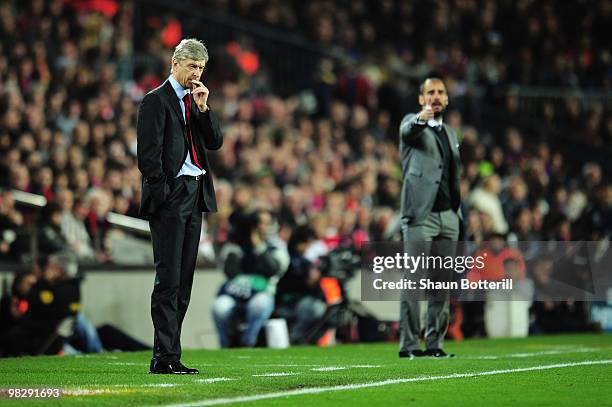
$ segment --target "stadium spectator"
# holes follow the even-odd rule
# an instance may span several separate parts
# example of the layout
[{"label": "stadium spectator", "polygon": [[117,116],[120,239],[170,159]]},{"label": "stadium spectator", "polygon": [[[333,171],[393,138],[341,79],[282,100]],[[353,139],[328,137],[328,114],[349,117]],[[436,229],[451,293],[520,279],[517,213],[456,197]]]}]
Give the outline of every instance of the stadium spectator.
[{"label": "stadium spectator", "polygon": [[290,257],[290,263],[287,271],[280,281],[276,298],[277,308],[277,314],[287,320],[290,326],[290,340],[292,344],[298,344],[316,340],[316,333],[310,332],[325,314],[327,307],[324,294],[320,286],[321,272],[312,261],[307,258],[305,253],[316,244],[316,235],[314,230],[306,225],[295,228],[290,238],[288,246]]},{"label": "stadium spectator", "polygon": [[473,190],[468,198],[468,203],[473,210],[477,210],[488,215],[491,219],[493,223],[493,231],[497,233],[505,234],[508,230],[507,222],[502,209],[502,205],[499,198],[499,195],[501,191],[501,182],[499,176],[494,174],[483,179],[481,185]]},{"label": "stadium spectator", "polygon": [[17,255],[18,235],[17,233],[24,224],[24,216],[15,207],[15,201],[12,192],[7,190],[0,193],[0,253],[7,258],[12,257]]},{"label": "stadium spectator", "polygon": [[95,260],[95,254],[90,237],[86,230],[84,222],[88,209],[82,202],[74,202],[72,191],[66,189],[59,192],[57,199],[62,211],[62,215],[60,223],[60,229],[71,249],[75,254],[79,262],[91,262]]},{"label": "stadium spectator", "polygon": [[38,235],[38,239],[39,251],[43,256],[47,256],[51,254],[62,253],[60,252],[66,253],[70,251],[70,245],[66,238],[62,233],[61,226],[61,222],[63,215],[62,209],[58,203],[54,202],[49,202],[44,208],[41,214],[42,222]]},{"label": "stadium spectator", "polygon": [[227,251],[227,256],[224,263],[224,270],[228,280],[220,289],[219,293],[212,306],[212,313],[218,332],[221,346],[225,348],[235,345],[234,337],[242,320],[247,324],[243,332],[238,332],[240,346],[252,347],[256,345],[260,331],[274,310],[274,295],[279,278],[285,273],[289,262],[289,258],[285,244],[277,237],[275,220],[269,211],[260,209],[244,215],[243,223],[246,240]]}]

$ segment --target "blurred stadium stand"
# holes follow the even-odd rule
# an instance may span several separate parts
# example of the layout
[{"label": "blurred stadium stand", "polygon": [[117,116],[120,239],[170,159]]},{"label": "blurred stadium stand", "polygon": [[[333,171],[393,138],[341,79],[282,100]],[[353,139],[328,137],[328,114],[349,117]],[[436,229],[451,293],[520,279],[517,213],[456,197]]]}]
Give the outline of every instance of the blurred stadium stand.
[{"label": "blurred stadium stand", "polygon": [[[257,0],[173,1],[31,0],[0,3],[0,191],[0,267],[6,270],[28,268],[40,252],[40,230],[50,232],[58,244],[81,259],[82,268],[127,269],[125,265],[147,267],[153,263],[145,226],[136,217],[140,196],[140,175],[136,166],[136,110],[143,95],[167,78],[172,49],[181,37],[201,37],[212,55],[202,79],[211,90],[211,105],[223,118],[225,141],[223,149],[211,156],[220,207],[219,213],[206,218],[201,243],[200,264],[214,267],[218,251],[227,240],[236,189],[247,188],[253,196],[252,205],[269,207],[280,216],[280,237],[286,240],[296,225],[310,223],[329,250],[340,244],[392,238],[401,178],[397,145],[397,125],[404,114],[417,109],[418,84],[428,75],[440,75],[447,83],[452,102],[444,120],[462,134],[463,185],[466,239],[480,241],[496,231],[518,240],[608,240],[612,233],[612,114],[612,55],[607,29],[612,21],[612,5],[606,1],[583,2],[442,0],[438,1],[269,1]],[[504,208],[500,224],[489,206],[468,204],[482,192]],[[42,215],[48,202],[58,203],[65,223],[51,224]]]}]

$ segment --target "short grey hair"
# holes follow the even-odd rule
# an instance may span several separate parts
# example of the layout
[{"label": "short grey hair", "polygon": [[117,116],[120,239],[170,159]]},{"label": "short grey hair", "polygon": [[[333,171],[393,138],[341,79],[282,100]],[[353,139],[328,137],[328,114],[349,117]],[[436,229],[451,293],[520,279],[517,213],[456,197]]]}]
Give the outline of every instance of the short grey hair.
[{"label": "short grey hair", "polygon": [[188,39],[183,39],[176,47],[174,51],[173,58],[178,61],[182,61],[186,59],[191,59],[195,61],[204,61],[204,63],[207,63],[209,58],[207,49],[204,43],[194,38],[190,38]]}]

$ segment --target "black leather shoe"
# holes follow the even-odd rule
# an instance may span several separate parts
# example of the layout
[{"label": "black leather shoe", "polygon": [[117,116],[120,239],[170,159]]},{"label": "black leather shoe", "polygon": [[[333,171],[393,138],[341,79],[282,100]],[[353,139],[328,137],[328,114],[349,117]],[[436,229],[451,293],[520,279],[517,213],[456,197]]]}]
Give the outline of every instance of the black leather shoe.
[{"label": "black leather shoe", "polygon": [[422,350],[416,349],[417,350],[404,351],[400,351],[399,353],[399,357],[402,358],[406,358],[413,359],[417,357],[421,357],[424,356],[424,352]]},{"label": "black leather shoe", "polygon": [[451,358],[456,356],[453,354],[448,354],[441,349],[437,348],[433,348],[431,349],[427,349],[424,353],[425,356],[440,358]]},{"label": "black leather shoe", "polygon": [[161,361],[156,359],[152,359],[149,373],[152,374],[196,374],[199,372],[195,369],[191,369],[187,368],[178,361],[171,362]]},{"label": "black leather shoe", "polygon": [[194,368],[189,368],[185,366],[179,361],[178,364],[182,369],[186,371],[187,374],[199,374],[199,370]]}]

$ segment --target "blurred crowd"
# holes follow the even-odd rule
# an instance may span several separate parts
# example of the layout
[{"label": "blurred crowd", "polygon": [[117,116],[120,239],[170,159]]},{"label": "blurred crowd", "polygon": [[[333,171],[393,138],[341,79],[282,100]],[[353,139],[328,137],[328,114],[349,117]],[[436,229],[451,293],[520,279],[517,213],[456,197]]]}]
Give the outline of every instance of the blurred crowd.
[{"label": "blurred crowd", "polygon": [[387,65],[391,71],[421,79],[435,68],[458,82],[477,82],[491,86],[510,84],[552,86],[577,86],[610,90],[610,69],[612,63],[606,27],[612,17],[612,6],[603,0],[586,3],[579,1],[564,2],[524,0],[514,2],[489,0],[383,1],[358,0],[348,2],[325,0],[307,1],[217,0],[211,2],[214,6],[240,16],[293,32],[298,32],[324,46],[340,48],[355,57],[374,65]]},{"label": "blurred crowd", "polygon": [[[0,186],[4,190],[0,204],[0,229],[16,232],[2,235],[1,252],[20,261],[20,254],[29,249],[28,237],[18,232],[38,222],[42,253],[72,249],[83,259],[104,259],[103,231],[108,211],[126,214],[134,214],[134,200],[140,188],[140,175],[135,165],[136,135],[134,127],[137,103],[123,85],[131,72],[122,70],[123,62],[129,59],[132,37],[129,7],[119,11],[111,18],[100,12],[74,9],[70,2],[59,1],[3,2],[0,6],[0,29],[2,40],[0,60],[0,83],[2,122],[0,133]],[[19,216],[10,189],[43,195],[49,203],[39,221],[35,216]]]},{"label": "blurred crowd", "polygon": [[[322,58],[311,78],[311,99],[298,91],[285,98],[271,92],[273,80],[264,67],[254,78],[234,67],[216,66],[202,78],[211,90],[210,106],[221,116],[225,141],[220,152],[210,153],[220,213],[206,218],[201,243],[202,258],[214,261],[232,234],[232,214],[242,207],[264,208],[277,218],[278,237],[287,243],[297,226],[309,225],[323,252],[345,245],[359,246],[363,241],[398,239],[397,218],[401,178],[397,122],[409,109],[416,110],[417,83],[431,73],[444,77],[452,100],[444,120],[463,135],[462,154],[463,167],[462,190],[466,239],[480,241],[495,233],[519,240],[568,240],[609,238],[612,232],[612,183],[601,162],[577,160],[571,147],[574,141],[606,149],[612,140],[612,116],[604,103],[583,104],[577,99],[541,105],[541,125],[559,127],[569,142],[562,147],[520,124],[487,128],[473,118],[473,105],[462,103],[476,84],[486,90],[481,103],[495,103],[494,89],[500,85],[571,86],[610,92],[611,55],[606,28],[612,12],[610,2],[598,1],[585,8],[584,2],[443,0],[434,2],[379,1],[371,2],[216,0],[205,5],[304,36],[352,57],[344,61]],[[136,217],[142,184],[136,164],[136,112],[143,94],[166,79],[172,48],[163,44],[161,27],[147,44],[151,66],[161,68],[133,73],[133,2],[118,2],[109,11],[79,7],[79,1],[37,0],[0,3],[0,258],[19,262],[30,249],[30,226],[37,225],[38,249],[45,254],[70,251],[84,262],[113,262],[113,237],[118,236],[106,219],[110,212]],[[38,216],[17,206],[11,189],[43,195],[49,203]],[[510,118],[517,114],[516,98],[508,97],[497,107]],[[212,59],[227,61],[223,44],[210,44]],[[213,73],[226,69],[234,73],[217,79]],[[139,248],[150,251],[147,241]]]},{"label": "blurred crowd", "polygon": [[[69,246],[84,259],[105,260],[106,214],[112,212],[134,216],[139,203],[140,175],[135,164],[136,140],[134,125],[137,105],[144,92],[165,79],[166,72],[131,80],[130,72],[132,3],[119,3],[113,14],[74,8],[72,2],[39,0],[27,3],[4,3],[0,9],[3,44],[0,62],[2,126],[0,133],[1,187],[41,194],[52,204],[41,219],[45,227],[43,252]],[[325,58],[321,64],[331,77],[312,75],[330,89],[316,92],[316,114],[298,96],[283,98],[253,88],[241,75],[218,84],[211,76],[212,104],[224,120],[225,146],[213,159],[221,213],[209,218],[207,242],[217,248],[227,240],[229,216],[240,194],[252,195],[247,201],[278,213],[284,240],[295,225],[309,222],[332,246],[344,239],[382,239],[397,207],[400,177],[396,128],[384,92],[389,83],[377,83],[365,63],[362,71],[349,72]],[[496,83],[547,84],[534,76],[512,76],[515,52],[544,56],[537,48],[550,49],[551,56],[543,59],[571,71],[576,85],[608,88],[609,74],[597,75],[606,65],[606,48],[598,47],[600,20],[611,12],[605,2],[596,2],[594,10],[582,10],[584,24],[570,30],[567,15],[575,6],[572,1],[553,9],[549,3],[522,1],[509,5],[475,1],[437,2],[432,6],[386,1],[376,5],[361,0],[345,4],[317,0],[303,4],[251,1],[214,3],[246,16],[260,16],[263,22],[303,31],[318,41],[350,50],[359,48],[365,61],[378,61],[379,71],[415,72],[417,78],[441,72],[449,85],[451,101],[462,96],[453,84],[468,79],[468,66],[482,67],[483,57],[504,73]],[[450,110],[445,119],[465,136],[462,151],[464,174],[463,189],[468,235],[475,240],[491,231],[516,234],[521,238],[587,238],[586,233],[610,231],[611,186],[599,163],[579,163],[579,172],[571,156],[557,151],[538,135],[515,126],[494,132],[465,123],[461,110]],[[568,103],[566,108],[552,113],[574,137],[594,132],[594,139],[610,139],[611,115],[600,106],[592,111],[581,111],[581,104]],[[16,231],[28,221],[16,209],[10,192],[4,192],[0,202],[1,252],[16,254],[10,243],[20,241],[7,231]],[[165,67],[170,50],[163,48],[159,33],[156,58]],[[395,62],[371,57],[384,51],[385,43]],[[501,15],[523,15],[527,17],[507,20],[517,22],[507,26]],[[540,71],[547,65],[534,61]],[[411,60],[405,53],[421,56]],[[543,78],[557,77],[550,71]],[[522,59],[519,68],[528,69]]]}]

